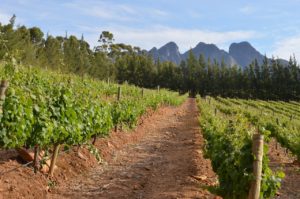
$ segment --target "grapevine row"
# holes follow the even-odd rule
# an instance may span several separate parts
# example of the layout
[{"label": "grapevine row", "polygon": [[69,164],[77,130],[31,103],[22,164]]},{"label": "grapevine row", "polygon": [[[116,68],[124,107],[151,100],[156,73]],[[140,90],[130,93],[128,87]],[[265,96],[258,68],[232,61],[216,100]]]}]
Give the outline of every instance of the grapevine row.
[{"label": "grapevine row", "polygon": [[130,128],[136,125],[137,119],[149,108],[155,109],[163,104],[178,105],[184,100],[185,96],[179,97],[177,93],[171,92],[161,89],[159,92],[146,89],[142,90],[138,87],[126,85],[121,85],[122,95],[120,101],[116,101],[116,97],[119,85],[95,80],[88,77],[80,77],[73,75],[60,74],[55,72],[45,71],[35,68],[25,68],[11,64],[7,64],[0,69],[0,75],[9,82],[9,86],[7,90],[5,99],[2,103],[2,110],[0,116],[0,146],[7,149],[23,147],[30,148],[37,146],[44,149],[61,144],[70,145],[81,144],[87,142],[94,136],[104,136],[108,134],[114,126],[122,124],[122,126]]},{"label": "grapevine row", "polygon": [[[207,141],[205,151],[206,156],[211,159],[213,168],[219,178],[219,191],[224,198],[247,198],[253,178],[253,162],[255,158],[252,153],[252,137],[258,130],[242,112],[232,108],[231,103],[221,99],[216,100],[210,97],[209,100],[199,99],[199,108],[201,112],[200,123],[204,137]],[[269,198],[275,195],[276,191],[280,186],[280,182],[284,174],[280,172],[276,173],[272,172],[268,165],[267,148],[267,144],[264,147],[261,188],[260,192],[261,198]],[[262,129],[260,129],[260,133],[264,134],[267,141],[268,141],[268,134]]]},{"label": "grapevine row", "polygon": [[[252,124],[268,130],[271,136],[275,137],[278,142],[283,146],[288,149],[300,159],[300,132],[297,130],[300,129],[300,122],[298,118],[294,115],[290,116],[290,115],[283,112],[279,112],[275,110],[270,111],[270,108],[265,108],[265,106],[262,106],[260,102],[255,103],[255,101],[251,101],[252,105],[250,108],[246,106],[250,104],[245,100],[238,100],[245,104],[240,107],[233,105],[227,108],[230,110],[242,111],[245,116],[252,122]],[[230,103],[236,101],[233,99],[223,99]],[[287,105],[283,104],[281,106],[287,107]]]}]

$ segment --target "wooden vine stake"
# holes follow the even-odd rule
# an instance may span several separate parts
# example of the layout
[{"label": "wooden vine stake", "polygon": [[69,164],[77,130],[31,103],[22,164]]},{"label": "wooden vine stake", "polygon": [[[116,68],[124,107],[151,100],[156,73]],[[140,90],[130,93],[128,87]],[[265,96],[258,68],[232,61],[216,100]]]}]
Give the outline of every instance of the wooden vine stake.
[{"label": "wooden vine stake", "polygon": [[157,89],[158,94],[160,91],[160,86],[158,84]]},{"label": "wooden vine stake", "polygon": [[261,178],[262,172],[262,167],[263,151],[264,139],[263,135],[259,134],[254,134],[253,137],[252,151],[254,156],[253,168],[253,172],[254,178],[251,184],[251,187],[249,192],[248,199],[259,199],[260,194],[261,182],[262,176]]},{"label": "wooden vine stake", "polygon": [[39,161],[39,149],[38,145],[35,145],[34,150],[34,160],[33,164],[34,168],[34,173],[38,173],[37,172],[40,166]]},{"label": "wooden vine stake", "polygon": [[0,100],[3,101],[5,100],[5,94],[7,89],[9,85],[9,82],[7,80],[3,80],[1,81],[0,90]]},{"label": "wooden vine stake", "polygon": [[[119,87],[118,90],[118,101],[120,101],[121,97],[121,87]],[[122,122],[120,125],[120,129],[122,132],[123,129]]]},{"label": "wooden vine stake", "polygon": [[118,87],[117,100],[118,101],[120,101],[121,97],[121,87]]},{"label": "wooden vine stake", "polygon": [[60,145],[59,144],[55,144],[53,153],[51,161],[49,173],[52,178],[54,171],[54,169],[56,162],[59,150]]},{"label": "wooden vine stake", "polygon": [[97,134],[93,135],[93,139],[92,144],[95,145],[97,139],[97,135],[95,135]]},{"label": "wooden vine stake", "polygon": [[[117,98],[118,103],[119,102],[121,98],[121,88],[119,85],[118,89]],[[116,123],[115,127],[115,131],[116,133],[118,129],[118,125]]]},{"label": "wooden vine stake", "polygon": [[9,82],[6,80],[2,80],[0,86],[0,113],[2,113],[2,106],[5,99],[6,91],[9,85]]},{"label": "wooden vine stake", "polygon": [[143,99],[144,96],[144,88],[142,88],[141,93]]}]

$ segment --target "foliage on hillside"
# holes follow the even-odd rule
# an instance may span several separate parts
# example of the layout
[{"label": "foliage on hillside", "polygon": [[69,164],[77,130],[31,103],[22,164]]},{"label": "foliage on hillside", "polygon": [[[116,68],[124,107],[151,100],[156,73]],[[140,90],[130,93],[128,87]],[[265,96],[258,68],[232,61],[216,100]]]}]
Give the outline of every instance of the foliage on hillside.
[{"label": "foliage on hillside", "polygon": [[121,43],[114,43],[114,35],[108,31],[103,31],[98,38],[99,45],[92,49],[82,36],[79,40],[76,36],[71,35],[59,36],[55,37],[48,34],[46,35],[37,27],[28,28],[24,26],[19,26],[15,27],[15,15],[10,21],[10,23],[5,25],[0,24],[0,60],[4,60],[11,56],[15,57],[18,62],[25,65],[40,66],[44,68],[49,68],[65,72],[78,74],[82,76],[86,74],[95,78],[102,80],[108,80],[121,83],[126,82],[140,86],[150,88],[155,88],[158,84],[159,86],[183,92],[189,92],[194,95],[196,94],[229,97],[252,98],[271,99],[278,100],[299,99],[300,93],[300,70],[295,58],[291,58],[287,66],[282,65],[279,61],[273,58],[271,61],[265,57],[262,66],[255,60],[247,67],[243,69],[236,66],[231,67],[226,66],[224,62],[219,63],[215,60],[205,59],[202,55],[195,57],[191,52],[186,61],[182,61],[180,65],[178,66],[171,62],[164,62],[156,61],[140,48]]},{"label": "foliage on hillside", "polygon": [[89,141],[91,137],[98,136],[105,136],[111,131],[113,126],[120,125],[130,128],[135,126],[139,117],[149,108],[155,109],[163,104],[178,105],[184,100],[185,96],[180,96],[176,93],[161,89],[159,91],[144,89],[142,94],[142,89],[134,86],[130,86],[125,84],[121,86],[122,92],[120,101],[116,100],[119,85],[95,80],[88,77],[81,77],[74,75],[67,75],[49,71],[42,70],[38,68],[26,68],[13,64],[7,64],[0,68],[0,73],[3,78],[10,82],[5,99],[2,103],[2,111],[0,115],[0,146],[6,148],[13,148],[25,146],[30,148],[37,145],[43,148],[51,147],[54,144],[64,144],[71,145],[84,143]]}]

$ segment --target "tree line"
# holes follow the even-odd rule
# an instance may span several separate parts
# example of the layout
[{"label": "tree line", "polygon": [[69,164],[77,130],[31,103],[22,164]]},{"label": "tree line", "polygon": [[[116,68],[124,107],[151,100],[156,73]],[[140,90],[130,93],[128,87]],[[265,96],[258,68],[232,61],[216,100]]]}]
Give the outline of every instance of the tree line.
[{"label": "tree line", "polygon": [[298,100],[300,97],[300,71],[298,63],[294,57],[290,58],[288,65],[284,65],[274,58],[270,59],[266,57],[261,65],[255,60],[248,66],[244,68],[237,66],[227,66],[223,61],[219,63],[215,60],[207,59],[202,55],[195,57],[191,51],[187,59],[181,62],[179,66],[171,62],[162,62],[159,60],[155,60],[145,51],[133,46],[121,43],[114,43],[114,35],[108,31],[103,31],[98,38],[99,45],[93,48],[85,41],[83,36],[79,39],[75,36],[54,36],[47,34],[46,35],[37,27],[15,26],[15,14],[8,24],[2,25],[0,22],[0,60],[4,60],[12,56],[20,63],[26,66],[38,66],[68,73],[74,73],[80,75],[88,75],[100,80],[107,80],[122,83],[126,82],[130,84],[134,84],[141,87],[154,88],[158,86],[178,91],[182,93],[188,92],[192,95],[199,94],[203,96],[207,95],[227,97],[252,98],[279,100]]}]

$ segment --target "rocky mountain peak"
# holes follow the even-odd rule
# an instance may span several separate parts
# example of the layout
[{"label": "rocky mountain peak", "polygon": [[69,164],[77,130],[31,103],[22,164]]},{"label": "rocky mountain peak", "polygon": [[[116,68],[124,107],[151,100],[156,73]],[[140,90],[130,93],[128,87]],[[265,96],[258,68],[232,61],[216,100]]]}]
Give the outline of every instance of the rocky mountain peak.
[{"label": "rocky mountain peak", "polygon": [[257,60],[259,64],[262,64],[264,56],[259,52],[248,42],[244,41],[245,42],[235,43],[231,44],[229,48],[229,54],[238,62],[240,66],[244,67],[247,66],[255,59]]},{"label": "rocky mountain peak", "polygon": [[[256,59],[260,65],[262,64],[264,57],[261,53],[256,50],[249,42],[245,41],[238,43],[232,43],[229,48],[229,52],[218,48],[215,44],[209,44],[202,42],[200,42],[193,48],[182,54],[179,52],[179,48],[175,42],[171,41],[166,44],[158,49],[155,47],[148,52],[153,56],[154,60],[169,61],[179,64],[181,60],[185,60],[188,58],[189,52],[191,50],[197,58],[202,54],[206,59],[210,58],[211,60],[215,60],[220,63],[224,61],[226,65],[230,66],[237,65],[243,67],[245,67],[252,63]],[[281,63],[286,64],[288,61],[280,59]]]}]

